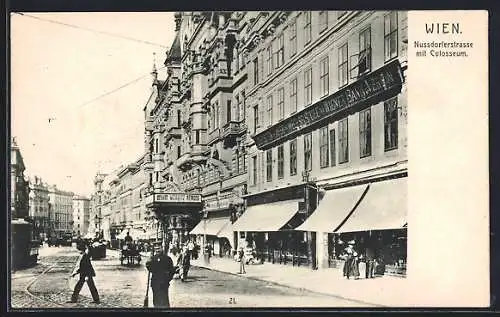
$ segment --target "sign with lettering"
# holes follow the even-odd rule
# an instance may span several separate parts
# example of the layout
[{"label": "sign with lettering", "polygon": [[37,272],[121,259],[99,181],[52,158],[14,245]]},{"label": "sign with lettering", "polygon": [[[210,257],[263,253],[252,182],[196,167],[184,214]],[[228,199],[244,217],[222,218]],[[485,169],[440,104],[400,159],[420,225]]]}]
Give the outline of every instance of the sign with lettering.
[{"label": "sign with lettering", "polygon": [[163,193],[159,194],[154,194],[154,202],[160,202],[181,203],[201,203],[201,195],[199,194],[195,194],[175,193]]},{"label": "sign with lettering", "polygon": [[340,112],[358,105],[374,103],[379,101],[382,96],[389,98],[386,94],[391,91],[394,95],[400,92],[403,81],[401,67],[398,60],[396,60],[380,68],[322,100],[310,106],[253,137],[258,148],[261,149],[267,149],[280,141],[290,138],[297,134],[303,129],[332,118],[332,117]]}]

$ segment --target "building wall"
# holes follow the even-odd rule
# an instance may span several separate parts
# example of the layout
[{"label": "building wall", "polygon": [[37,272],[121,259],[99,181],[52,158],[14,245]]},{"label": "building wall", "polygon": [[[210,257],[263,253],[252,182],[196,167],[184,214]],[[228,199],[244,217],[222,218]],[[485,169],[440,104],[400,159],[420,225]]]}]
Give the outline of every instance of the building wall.
[{"label": "building wall", "polygon": [[34,177],[34,179],[30,179],[29,184],[30,188],[29,201],[29,216],[34,220],[35,230],[35,234],[39,236],[45,237],[49,233],[51,220],[49,212],[49,192],[48,185],[42,181],[39,177]]},{"label": "building wall", "polygon": [[11,151],[11,215],[12,219],[17,218],[24,218],[29,216],[29,184],[24,175],[25,167],[21,152],[14,138],[12,142]]},{"label": "building wall", "polygon": [[73,233],[79,236],[83,236],[87,233],[89,225],[90,209],[90,201],[88,198],[77,196],[73,197]]},{"label": "building wall", "polygon": [[[307,12],[294,12],[279,21],[273,32],[263,31],[277,13],[270,13],[253,31],[267,34],[250,53],[246,66],[248,75],[254,72],[252,61],[259,58],[259,83],[255,84],[252,77],[253,87],[248,90],[247,111],[247,120],[252,135],[260,133],[278,122],[336,92],[357,79],[348,76],[348,83],[342,84],[339,78],[339,49],[347,43],[348,69],[356,65],[360,47],[360,32],[371,29],[371,71],[378,69],[391,60],[398,59],[403,66],[407,62],[406,47],[403,43],[407,33],[406,12],[397,12],[398,26],[397,33],[398,55],[389,60],[384,58],[384,17],[390,12],[341,12],[329,11],[322,14],[328,15],[328,23],[324,28],[320,26],[320,11]],[[312,161],[310,165],[310,179],[321,183],[358,172],[399,163],[403,163],[407,160],[406,113],[406,85],[397,97],[398,117],[398,137],[397,148],[390,150],[384,150],[384,101],[371,106],[371,155],[360,155],[360,112],[355,112],[331,121],[324,125],[328,134],[327,149],[328,164],[322,166],[320,158],[320,128],[312,131],[311,139]],[[290,171],[290,141],[283,142],[272,148],[272,176],[268,181],[267,172],[267,152],[258,150],[254,143],[249,145],[249,192],[253,193],[302,182],[302,173],[305,169],[305,147],[304,134],[299,134],[296,139],[297,167],[295,174]],[[267,68],[267,49],[271,44],[276,51],[277,42],[282,33],[284,37],[284,64],[276,68],[276,61],[271,73]],[[348,162],[341,162],[339,155],[339,120],[348,119]],[[328,83],[324,90],[321,82],[321,62],[328,58]],[[283,144],[284,160],[283,176],[278,177],[278,145]],[[312,73],[312,97],[306,99],[306,74],[310,69]],[[308,13],[311,19],[311,40],[306,43],[305,27]],[[279,89],[284,89],[284,113],[277,104]],[[330,130],[335,130],[335,153],[330,153]],[[295,54],[291,40],[293,25],[296,25],[296,50]],[[296,79],[296,102],[292,102],[292,84]],[[258,125],[255,127],[254,107],[258,107]],[[272,112],[268,112],[268,99],[272,95]],[[258,171],[255,184],[253,170]]]},{"label": "building wall", "polygon": [[49,188],[49,197],[51,220],[53,230],[57,232],[73,232],[73,199],[74,193],[60,190],[54,185]]}]

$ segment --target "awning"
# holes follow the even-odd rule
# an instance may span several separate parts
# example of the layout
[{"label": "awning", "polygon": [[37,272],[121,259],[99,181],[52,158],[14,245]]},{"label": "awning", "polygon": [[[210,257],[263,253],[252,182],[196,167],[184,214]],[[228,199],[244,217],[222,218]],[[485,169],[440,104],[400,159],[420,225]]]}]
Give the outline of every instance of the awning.
[{"label": "awning", "polygon": [[220,238],[226,238],[228,239],[231,246],[233,246],[234,232],[233,228],[233,224],[228,220],[226,224],[217,235]]},{"label": "awning", "polygon": [[352,211],[361,198],[368,186],[369,185],[358,185],[360,186],[355,186],[337,189],[326,192],[324,198],[320,201],[316,210],[306,219],[304,223],[295,229],[301,231],[328,232],[333,232],[345,219]]},{"label": "awning", "polygon": [[248,207],[246,211],[242,215],[233,225],[233,230],[236,231],[265,232],[279,231],[298,211],[298,200],[290,200],[273,203],[257,205]]},{"label": "awning", "polygon": [[194,235],[203,235],[205,234],[210,235],[217,236],[220,231],[228,224],[229,220],[226,216],[222,218],[209,218],[205,220],[203,219],[191,230],[189,234]]},{"label": "awning", "polygon": [[407,177],[379,182],[371,184],[366,194],[358,206],[352,214],[340,228],[334,232],[338,233],[376,230],[401,229],[407,222]]}]

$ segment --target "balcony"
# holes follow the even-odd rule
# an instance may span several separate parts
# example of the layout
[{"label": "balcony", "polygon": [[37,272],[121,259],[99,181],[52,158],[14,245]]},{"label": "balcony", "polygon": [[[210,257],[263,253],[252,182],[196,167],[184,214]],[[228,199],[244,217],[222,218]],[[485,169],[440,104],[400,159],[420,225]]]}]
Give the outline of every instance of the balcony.
[{"label": "balcony", "polygon": [[238,136],[245,132],[246,128],[246,127],[243,121],[230,121],[225,124],[222,129],[221,136],[223,138],[225,138],[229,136]]},{"label": "balcony", "polygon": [[208,134],[207,144],[210,145],[214,144],[214,143],[220,139],[220,129],[218,128],[212,131]]},{"label": "balcony", "polygon": [[191,146],[191,154],[193,157],[200,156],[204,156],[204,154],[208,152],[208,147],[205,145],[197,144],[195,144]]}]

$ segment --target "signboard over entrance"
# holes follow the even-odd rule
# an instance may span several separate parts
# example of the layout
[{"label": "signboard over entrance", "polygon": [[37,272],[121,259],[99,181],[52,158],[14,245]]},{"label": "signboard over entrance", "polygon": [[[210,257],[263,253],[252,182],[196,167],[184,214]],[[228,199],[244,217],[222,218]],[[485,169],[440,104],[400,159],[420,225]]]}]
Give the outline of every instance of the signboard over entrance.
[{"label": "signboard over entrance", "polygon": [[201,203],[201,195],[199,194],[195,194],[175,193],[163,193],[159,194],[154,194],[154,202],[160,202],[181,203]]}]

